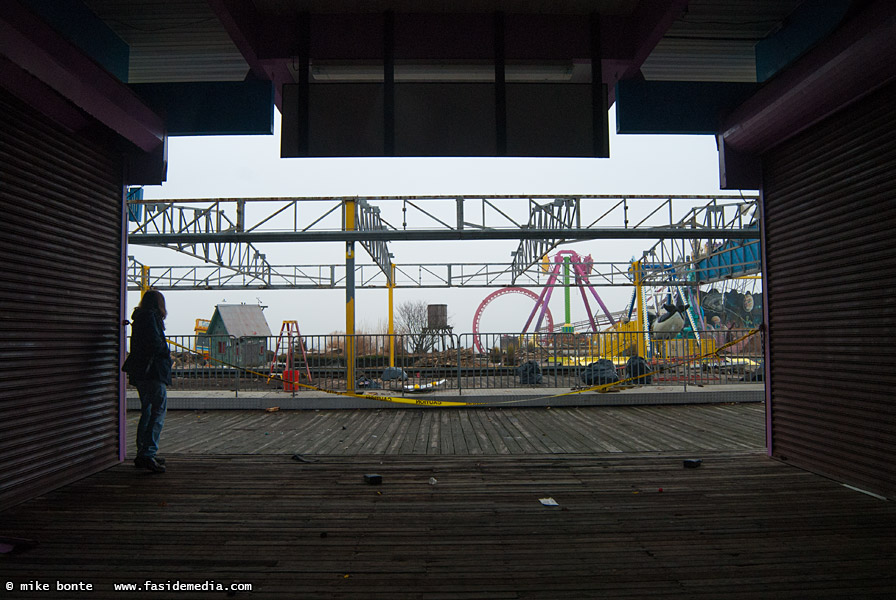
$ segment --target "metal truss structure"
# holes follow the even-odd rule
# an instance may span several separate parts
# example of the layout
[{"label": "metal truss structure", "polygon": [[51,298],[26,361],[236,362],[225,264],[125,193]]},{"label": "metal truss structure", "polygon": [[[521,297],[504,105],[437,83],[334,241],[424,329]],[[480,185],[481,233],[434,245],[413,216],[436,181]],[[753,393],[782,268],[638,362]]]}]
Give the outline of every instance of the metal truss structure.
[{"label": "metal truss structure", "polygon": [[555,238],[533,238],[521,239],[519,248],[513,253],[512,273],[514,282],[532,265],[539,261],[566,239],[566,232],[581,228],[580,202],[575,198],[556,198],[549,204],[539,204],[530,199],[530,211],[529,220],[525,229],[529,230],[554,231]]},{"label": "metal truss structure", "polygon": [[[207,206],[181,205],[171,201],[157,201],[144,204],[145,211],[140,211],[145,217],[131,233],[131,243],[145,231],[177,231],[185,235],[212,231],[221,233],[245,231],[245,200],[235,200],[232,212],[225,210],[221,202],[212,202]],[[207,238],[196,242],[172,241],[165,245],[170,249],[215,265],[228,268],[259,284],[270,281],[273,270],[266,257],[252,242],[235,243]],[[132,216],[135,211],[128,211]]]},{"label": "metal truss structure", "polygon": [[[353,276],[361,287],[387,287],[393,268],[388,242],[503,239],[520,240],[510,263],[405,264],[395,268],[395,287],[501,287],[509,285],[545,285],[539,264],[543,256],[561,244],[586,239],[631,239],[660,240],[644,256],[646,261],[683,264],[698,255],[694,248],[711,248],[716,240],[749,239],[757,236],[749,224],[755,221],[757,197],[735,196],[449,196],[354,198],[262,198],[143,201],[142,219],[131,227],[129,244],[166,247],[204,261],[200,266],[151,266],[150,284],[160,289],[254,289],[337,288],[346,286],[346,265],[272,265],[258,247],[262,243],[359,241],[372,258],[375,265],[357,265]],[[630,285],[629,263],[594,263],[594,285]],[[356,205],[356,230],[344,231],[346,199]],[[142,264],[131,258],[128,269],[129,286],[139,287]],[[669,276],[659,272],[647,275],[659,280]],[[247,219],[251,207],[254,219]]]},{"label": "metal truss structure", "polygon": [[[197,289],[343,289],[346,284],[346,264],[319,264],[315,265],[283,265],[270,267],[270,276],[264,279],[216,265],[182,266],[151,266],[147,285],[162,290]],[[549,276],[535,264],[514,279],[511,263],[427,263],[395,265],[395,288],[492,288],[510,286],[545,286]],[[629,262],[619,263],[594,263],[590,282],[596,286],[611,286],[630,285]],[[355,268],[356,285],[365,289],[388,288],[389,281],[378,264],[357,264]],[[142,269],[144,265],[131,256],[128,262],[127,277],[130,289],[140,289]],[[671,280],[662,283],[672,284]]]},{"label": "metal truss structure", "polygon": [[[362,200],[357,203],[357,217],[356,222],[358,231],[367,233],[388,230],[388,226],[381,216],[380,207],[371,205],[366,201]],[[392,275],[392,255],[388,250],[387,240],[366,238],[360,241],[362,246],[381,270],[386,279],[391,281]]]},{"label": "metal truss structure", "polygon": [[[646,283],[673,276],[680,281],[688,280],[702,284],[708,284],[731,278],[731,273],[736,271],[738,275],[745,276],[759,273],[759,213],[758,200],[753,198],[734,202],[717,199],[703,206],[692,209],[679,222],[680,227],[698,231],[737,231],[748,234],[740,238],[739,246],[757,258],[752,260],[744,259],[744,252],[732,252],[728,245],[734,236],[698,237],[687,239],[662,239],[643,253],[642,263]],[[725,258],[725,269],[706,269],[698,266],[721,256]]]}]

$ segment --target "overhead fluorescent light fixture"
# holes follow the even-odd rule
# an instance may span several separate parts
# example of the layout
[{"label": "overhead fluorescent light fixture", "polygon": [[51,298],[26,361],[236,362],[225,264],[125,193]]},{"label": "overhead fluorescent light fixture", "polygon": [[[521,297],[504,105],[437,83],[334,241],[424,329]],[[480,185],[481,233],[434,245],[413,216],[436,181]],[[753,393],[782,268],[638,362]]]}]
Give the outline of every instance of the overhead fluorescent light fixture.
[{"label": "overhead fluorescent light fixture", "polygon": [[[432,65],[406,64],[394,66],[394,78],[396,82],[490,82],[495,80],[494,66],[486,64],[478,65]],[[315,65],[311,67],[311,76],[314,81],[329,82],[380,82],[384,81],[382,65],[334,65]],[[541,64],[537,65],[505,65],[505,82],[560,82],[571,81],[573,74],[573,64],[551,65]]]}]

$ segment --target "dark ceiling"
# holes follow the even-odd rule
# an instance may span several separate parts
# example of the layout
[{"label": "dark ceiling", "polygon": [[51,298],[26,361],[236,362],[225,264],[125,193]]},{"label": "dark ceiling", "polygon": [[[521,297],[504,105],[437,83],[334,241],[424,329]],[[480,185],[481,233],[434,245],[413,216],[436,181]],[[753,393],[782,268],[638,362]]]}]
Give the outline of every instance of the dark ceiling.
[{"label": "dark ceiling", "polygon": [[[357,82],[388,82],[495,83],[500,114],[502,87],[518,83],[591,84],[595,136],[603,82],[609,106],[615,103],[618,133],[695,133],[724,135],[725,145],[750,154],[775,139],[780,127],[759,126],[758,116],[777,122],[782,98],[798,122],[811,122],[880,77],[889,77],[889,61],[874,59],[889,54],[893,4],[882,0],[453,0],[422,2],[395,0],[8,0],[0,5],[2,75],[5,86],[72,129],[83,125],[83,112],[93,116],[141,149],[163,158],[166,135],[255,134],[273,131],[273,106],[282,107],[283,86]],[[508,129],[512,124],[514,107],[508,94]],[[502,155],[502,127],[499,123],[497,155]],[[811,73],[828,71],[822,80]]]},{"label": "dark ceiling", "polygon": [[[310,66],[323,65],[330,81],[341,72],[355,78],[382,55],[382,14],[386,10],[395,12],[396,60],[415,63],[405,76],[425,80],[425,66],[435,67],[432,77],[443,79],[451,67],[489,60],[494,53],[490,22],[495,11],[503,11],[507,20],[507,60],[549,65],[552,69],[530,69],[530,77],[549,79],[562,76],[590,77],[590,70],[576,67],[591,60],[587,39],[589,14],[600,14],[604,81],[609,84],[641,72],[647,80],[742,82],[756,81],[755,43],[780,30],[800,0],[712,0],[672,1],[604,0],[516,0],[417,2],[409,0],[354,1],[324,0],[85,0],[85,4],[129,46],[128,83],[243,81],[250,73],[281,83],[298,79],[296,72],[301,13],[310,13]],[[470,77],[475,68],[455,69],[459,77]]]}]

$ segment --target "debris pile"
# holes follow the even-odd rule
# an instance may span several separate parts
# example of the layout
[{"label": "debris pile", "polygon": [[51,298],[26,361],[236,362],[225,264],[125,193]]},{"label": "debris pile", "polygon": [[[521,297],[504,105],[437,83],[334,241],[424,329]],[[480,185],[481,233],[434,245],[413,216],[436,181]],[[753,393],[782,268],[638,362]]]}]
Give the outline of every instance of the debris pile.
[{"label": "debris pile", "polygon": [[477,366],[476,357],[472,349],[451,349],[443,351],[431,353],[417,358],[412,364],[413,367],[421,368],[430,367],[457,368],[459,359],[460,367],[472,367]]}]

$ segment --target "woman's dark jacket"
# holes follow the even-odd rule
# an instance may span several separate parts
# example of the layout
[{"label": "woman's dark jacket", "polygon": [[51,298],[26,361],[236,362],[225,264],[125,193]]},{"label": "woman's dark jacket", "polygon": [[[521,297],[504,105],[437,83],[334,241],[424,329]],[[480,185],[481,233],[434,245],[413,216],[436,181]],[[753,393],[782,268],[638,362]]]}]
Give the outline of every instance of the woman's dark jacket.
[{"label": "woman's dark jacket", "polygon": [[128,374],[131,383],[150,380],[171,384],[171,370],[172,362],[169,349],[164,336],[164,327],[161,315],[158,311],[137,307],[134,311],[131,318],[132,330],[131,335],[130,352],[121,369]]}]

